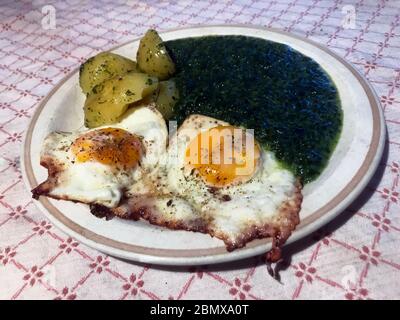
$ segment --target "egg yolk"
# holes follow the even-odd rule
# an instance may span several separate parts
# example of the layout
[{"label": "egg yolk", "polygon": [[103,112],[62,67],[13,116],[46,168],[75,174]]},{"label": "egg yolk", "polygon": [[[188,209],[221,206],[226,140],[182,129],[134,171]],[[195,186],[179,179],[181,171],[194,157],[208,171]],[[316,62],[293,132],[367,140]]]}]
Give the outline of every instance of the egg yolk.
[{"label": "egg yolk", "polygon": [[230,126],[218,126],[200,133],[190,141],[185,153],[185,166],[191,168],[191,175],[196,170],[206,184],[215,187],[222,187],[242,183],[248,181],[254,175],[260,156],[260,149],[253,136],[243,129]]},{"label": "egg yolk", "polygon": [[136,135],[132,134],[125,130],[116,128],[102,128],[85,133],[74,141],[71,147],[71,149],[75,156],[77,161],[82,162],[93,161],[108,165],[118,169],[122,169],[126,170],[134,168],[138,163],[142,155],[142,144],[140,140]]}]

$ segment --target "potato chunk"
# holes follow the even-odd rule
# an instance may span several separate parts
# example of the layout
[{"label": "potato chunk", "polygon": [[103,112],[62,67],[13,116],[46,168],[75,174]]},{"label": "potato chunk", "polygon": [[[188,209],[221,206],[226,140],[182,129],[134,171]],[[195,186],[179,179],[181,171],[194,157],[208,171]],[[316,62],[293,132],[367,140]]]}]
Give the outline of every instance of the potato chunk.
[{"label": "potato chunk", "polygon": [[88,94],[95,86],[101,83],[106,80],[118,75],[122,75],[130,71],[137,71],[137,67],[136,62],[116,54],[109,52],[102,52],[91,58],[81,65],[80,69],[79,78],[79,82],[82,90],[84,94]]},{"label": "potato chunk", "polygon": [[157,77],[161,80],[165,80],[172,76],[175,72],[175,65],[165,47],[162,40],[156,31],[151,29],[146,32],[146,33],[142,39],[141,39],[137,53],[137,60],[138,66],[140,70],[146,73]]},{"label": "potato chunk", "polygon": [[90,128],[96,127],[117,122],[119,118],[127,109],[129,104],[136,102],[153,93],[158,87],[158,79],[143,73],[135,73],[131,72],[121,76],[119,76],[109,79],[94,87],[92,91],[88,96],[85,102],[84,109],[85,121],[85,125]]}]

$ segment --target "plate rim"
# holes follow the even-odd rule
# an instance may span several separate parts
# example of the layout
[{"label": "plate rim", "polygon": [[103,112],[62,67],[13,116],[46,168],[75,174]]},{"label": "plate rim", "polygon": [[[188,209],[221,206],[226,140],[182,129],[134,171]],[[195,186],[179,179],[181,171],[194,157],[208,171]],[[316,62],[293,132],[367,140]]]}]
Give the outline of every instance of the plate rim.
[{"label": "plate rim", "polygon": [[[304,237],[330,221],[340,214],[364,189],[376,170],[383,153],[386,134],[386,127],[383,114],[377,94],[364,76],[348,62],[325,46],[302,36],[274,28],[270,28],[241,24],[218,24],[216,25],[201,25],[162,30],[160,34],[177,31],[207,28],[227,28],[232,27],[271,32],[281,34],[308,43],[329,54],[348,69],[355,77],[363,89],[368,99],[372,114],[373,131],[368,151],[361,165],[348,183],[333,199],[301,221],[285,245]],[[46,216],[53,223],[64,232],[74,237],[81,242],[91,247],[111,255],[134,261],[167,265],[189,265],[221,263],[250,257],[265,252],[271,244],[271,239],[258,239],[248,243],[246,247],[232,252],[227,252],[224,246],[204,249],[173,249],[151,248],[117,241],[98,234],[79,225],[65,216],[61,211],[50,203],[49,199],[42,197],[34,203]],[[58,82],[40,103],[34,112],[23,138],[21,154],[21,166],[24,183],[29,191],[38,184],[33,172],[30,149],[32,135],[37,119],[49,100],[60,88],[66,82],[79,70],[79,65]],[[109,51],[114,51],[133,42],[139,41],[141,36],[109,49]]]}]

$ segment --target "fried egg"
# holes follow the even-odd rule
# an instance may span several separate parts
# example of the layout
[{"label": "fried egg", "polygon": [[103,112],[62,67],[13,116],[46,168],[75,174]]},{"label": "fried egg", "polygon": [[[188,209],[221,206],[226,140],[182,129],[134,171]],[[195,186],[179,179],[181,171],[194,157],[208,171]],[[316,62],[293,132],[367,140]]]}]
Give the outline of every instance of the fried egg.
[{"label": "fried egg", "polygon": [[161,157],[157,170],[147,177],[146,188],[140,180],[131,187],[124,202],[117,208],[112,210],[113,214],[126,218],[136,219],[143,218],[154,224],[176,229],[196,231],[210,234],[224,241],[228,251],[242,247],[252,240],[258,238],[274,237],[276,246],[284,242],[299,222],[299,214],[302,197],[300,184],[294,175],[277,161],[273,152],[261,147],[256,141],[252,132],[219,120],[200,115],[192,115],[186,119],[171,139],[165,156]]},{"label": "fried egg", "polygon": [[70,133],[64,132],[54,132],[49,134],[44,141],[41,153],[41,165],[48,169],[48,179],[32,190],[34,198],[44,195],[55,198],[76,201],[91,204],[97,204],[109,207],[114,207],[118,205],[125,190],[157,167],[160,154],[165,154],[168,134],[164,119],[154,106],[143,106],[129,110],[119,123],[88,130]]}]

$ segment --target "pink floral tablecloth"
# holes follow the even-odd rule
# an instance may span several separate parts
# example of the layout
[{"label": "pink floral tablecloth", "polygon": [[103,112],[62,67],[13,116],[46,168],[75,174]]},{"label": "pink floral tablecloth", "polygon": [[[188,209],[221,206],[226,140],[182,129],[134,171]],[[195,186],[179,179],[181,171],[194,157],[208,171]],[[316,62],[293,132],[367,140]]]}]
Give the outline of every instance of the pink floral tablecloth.
[{"label": "pink floral tablecloth", "polygon": [[[0,299],[257,299],[400,299],[400,196],[400,0],[290,0],[268,1],[257,0],[205,1],[139,1],[135,0],[105,1],[74,0],[62,1],[29,1],[1,0],[0,5]],[[21,139],[32,115],[39,103],[62,78],[86,59],[98,52],[128,41],[143,34],[150,26],[159,30],[202,24],[225,24],[252,24],[277,28],[304,36],[327,46],[351,63],[367,77],[379,96],[385,114],[388,132],[385,155],[374,178],[358,200],[337,219],[316,234],[301,242],[288,247],[291,258],[280,272],[281,284],[271,278],[266,267],[259,258],[221,265],[201,268],[175,268],[129,263],[107,256],[72,239],[49,223],[36,207],[22,181],[20,163]]]}]

